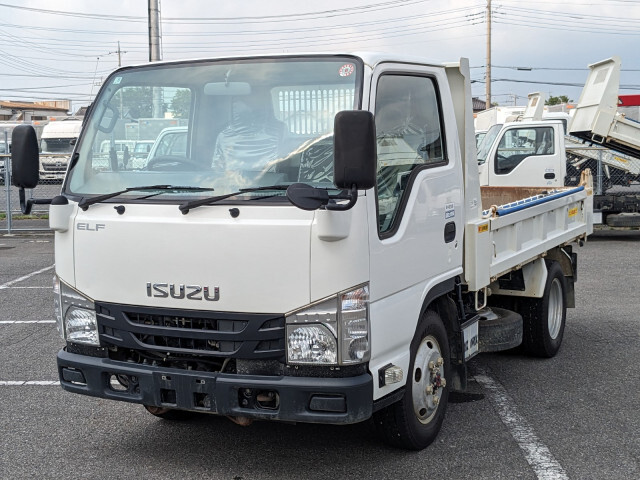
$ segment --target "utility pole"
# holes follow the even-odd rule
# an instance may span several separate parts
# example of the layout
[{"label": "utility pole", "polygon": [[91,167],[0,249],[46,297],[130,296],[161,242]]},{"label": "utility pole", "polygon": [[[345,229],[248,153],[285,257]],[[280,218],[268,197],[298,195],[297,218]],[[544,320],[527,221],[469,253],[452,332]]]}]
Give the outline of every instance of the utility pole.
[{"label": "utility pole", "polygon": [[160,21],[159,0],[148,0],[148,9],[149,31],[149,61],[152,62],[161,60],[160,42]]},{"label": "utility pole", "polygon": [[487,10],[486,14],[487,20],[487,30],[486,53],[486,109],[491,108],[491,0],[487,0]]},{"label": "utility pole", "polygon": [[124,52],[122,52],[120,47],[120,43],[118,40],[118,47],[117,51],[118,57],[118,67],[121,67],[121,54]]},{"label": "utility pole", "polygon": [[[160,21],[159,0],[148,0],[149,39],[149,61],[152,62],[161,60],[160,40]],[[152,114],[153,118],[163,118],[162,97],[162,93],[161,89],[157,87],[153,87],[152,92],[153,105],[152,106]]]},{"label": "utility pole", "polygon": [[[120,68],[122,65],[121,58],[123,53],[129,53],[125,51],[122,51],[120,46],[120,42],[118,41],[117,43],[118,47],[116,51],[111,51],[107,53],[107,55],[114,54],[114,53],[118,55],[118,67]],[[119,94],[120,98],[120,118],[122,118],[123,112],[123,105],[122,92],[121,90]]]},{"label": "utility pole", "polygon": [[123,53],[129,53],[126,51],[122,51],[120,46],[120,42],[118,40],[117,44],[118,46],[116,51],[110,51],[105,55],[116,54],[118,55],[118,67],[121,67],[122,65],[121,58]]}]

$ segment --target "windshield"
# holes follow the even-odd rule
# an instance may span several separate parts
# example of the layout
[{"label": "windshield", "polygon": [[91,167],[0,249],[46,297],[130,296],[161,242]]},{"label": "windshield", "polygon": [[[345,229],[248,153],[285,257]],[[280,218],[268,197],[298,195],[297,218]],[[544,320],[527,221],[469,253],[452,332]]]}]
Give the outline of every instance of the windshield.
[{"label": "windshield", "polygon": [[[154,65],[118,71],[107,80],[95,102],[79,143],[75,160],[65,187],[65,193],[82,196],[107,194],[135,186],[172,185],[213,189],[215,197],[244,189],[304,182],[320,187],[333,188],[333,122],[337,111],[358,109],[362,67],[358,58],[318,56],[295,58],[239,60]],[[152,197],[149,201],[190,199],[209,195],[198,189],[168,190]],[[140,198],[140,192],[131,191],[119,196]],[[253,196],[273,196],[274,192],[260,191]],[[252,195],[243,195],[241,199],[250,199]]]},{"label": "windshield", "polygon": [[74,150],[73,141],[76,138],[41,138],[41,149],[42,153],[52,153],[69,154]]},{"label": "windshield", "polygon": [[482,138],[479,141],[477,145],[477,153],[478,163],[481,164],[485,162],[490,149],[495,139],[502,127],[502,124],[496,124],[489,128]]}]

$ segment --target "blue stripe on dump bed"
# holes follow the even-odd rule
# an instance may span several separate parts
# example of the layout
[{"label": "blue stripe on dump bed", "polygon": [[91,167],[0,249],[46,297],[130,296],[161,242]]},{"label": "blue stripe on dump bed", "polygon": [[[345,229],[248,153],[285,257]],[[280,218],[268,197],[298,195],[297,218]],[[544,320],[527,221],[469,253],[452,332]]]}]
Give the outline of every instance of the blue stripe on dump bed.
[{"label": "blue stripe on dump bed", "polygon": [[[519,211],[529,207],[547,202],[557,198],[559,198],[573,194],[584,190],[585,186],[581,186],[568,190],[552,191],[547,194],[543,194],[537,195],[503,205],[497,207],[496,215],[500,216],[505,215]],[[490,214],[490,210],[486,210],[482,213],[485,215]]]}]

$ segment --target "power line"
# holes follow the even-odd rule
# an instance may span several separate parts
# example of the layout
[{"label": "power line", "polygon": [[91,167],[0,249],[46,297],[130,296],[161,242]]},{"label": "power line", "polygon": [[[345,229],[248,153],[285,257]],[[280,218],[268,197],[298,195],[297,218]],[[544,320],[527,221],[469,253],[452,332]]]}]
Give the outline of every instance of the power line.
[{"label": "power line", "polygon": [[[584,83],[564,82],[551,81],[529,80],[516,79],[500,78],[492,79],[492,82],[509,82],[516,83],[535,84],[539,84],[557,86],[580,87],[584,87]],[[631,90],[640,90],[640,85],[624,84],[620,84],[619,87],[620,89]],[[472,83],[485,83],[485,80],[472,80]]]},{"label": "power line", "polygon": [[[636,30],[627,31],[613,30],[605,30],[599,31],[583,27],[575,27],[567,25],[562,25],[563,32],[570,32],[568,31],[596,34],[619,35],[623,36],[626,35],[630,35],[635,36],[640,35],[640,31]],[[511,25],[515,26],[558,30],[557,29],[558,25],[549,24],[548,22],[533,22],[531,19],[523,20],[521,22],[499,19],[495,22],[504,25]]]},{"label": "power line", "polygon": [[425,3],[431,0],[393,0],[376,4],[313,12],[254,16],[234,17],[166,17],[162,21],[172,22],[197,24],[206,23],[259,23],[272,22],[293,21],[323,18],[330,18],[336,16],[359,14],[366,12],[371,12],[406,6],[410,6],[421,3]]},{"label": "power line", "polygon": [[89,14],[85,13],[64,11],[43,9],[0,3],[0,7],[10,8],[53,15],[66,16],[82,18],[105,20],[129,21],[142,22],[146,22],[146,18],[144,17],[97,14]]},{"label": "power line", "polygon": [[[218,22],[249,23],[272,21],[285,21],[305,19],[325,18],[340,15],[350,15],[401,7],[427,2],[430,0],[389,0],[375,4],[311,12],[256,16],[222,17],[166,17],[162,21],[185,23],[194,22],[202,22],[207,23]],[[0,3],[0,7],[18,9],[37,13],[101,20],[136,22],[147,22],[147,17],[138,16],[112,15],[53,10],[13,5]]]},{"label": "power line", "polygon": [[[491,64],[491,68],[508,69],[526,71],[544,70],[549,71],[576,71],[587,72],[591,69],[584,67],[539,67],[517,66],[503,66]],[[640,71],[640,69],[621,69],[621,72],[636,72]],[[485,64],[480,66],[471,66],[470,69],[482,69],[486,68]]]}]

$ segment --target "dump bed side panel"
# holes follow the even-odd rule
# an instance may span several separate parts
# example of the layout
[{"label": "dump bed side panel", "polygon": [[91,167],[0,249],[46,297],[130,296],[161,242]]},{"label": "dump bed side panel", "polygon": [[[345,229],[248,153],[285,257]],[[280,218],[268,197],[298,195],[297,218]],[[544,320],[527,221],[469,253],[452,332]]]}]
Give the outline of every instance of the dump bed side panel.
[{"label": "dump bed side panel", "polygon": [[470,291],[481,290],[498,277],[512,270],[517,269],[543,255],[552,248],[576,241],[593,232],[593,218],[592,209],[593,197],[591,188],[568,189],[563,195],[551,194],[546,201],[540,198],[521,207],[513,209],[505,208],[502,215],[497,216],[487,211],[487,218],[467,223],[465,233],[465,275]]}]

